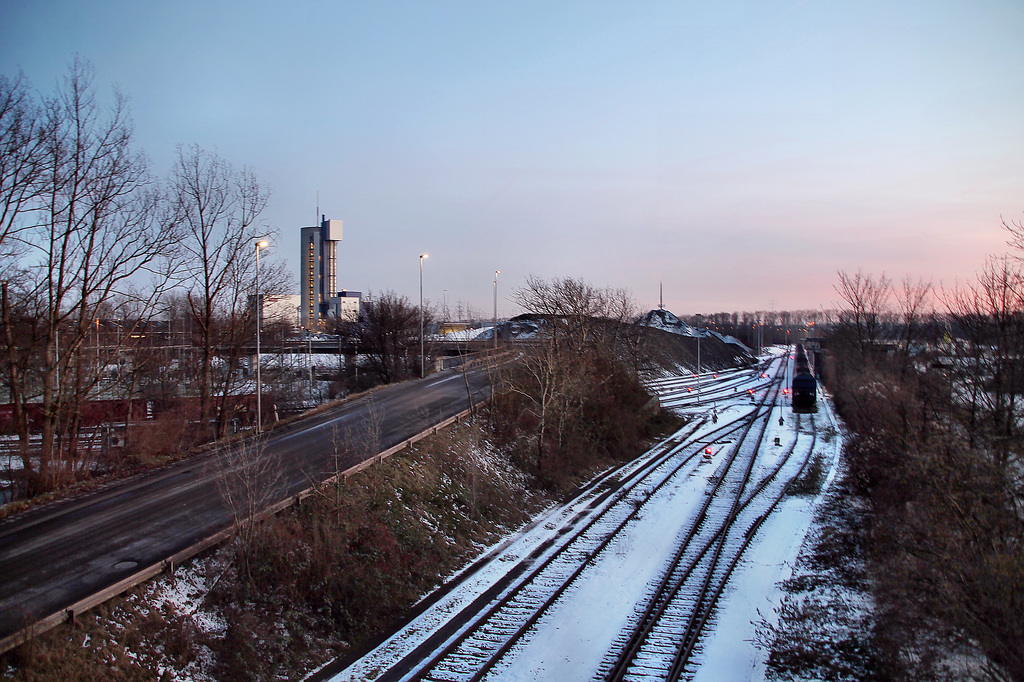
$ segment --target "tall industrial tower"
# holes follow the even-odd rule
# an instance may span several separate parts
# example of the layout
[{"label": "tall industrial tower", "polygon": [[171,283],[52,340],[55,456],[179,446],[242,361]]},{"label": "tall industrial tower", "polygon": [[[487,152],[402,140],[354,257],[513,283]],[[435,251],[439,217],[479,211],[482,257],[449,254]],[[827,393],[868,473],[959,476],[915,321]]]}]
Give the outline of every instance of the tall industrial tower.
[{"label": "tall industrial tower", "polygon": [[342,220],[328,220],[323,215],[320,227],[307,227],[301,228],[300,260],[301,264],[301,302],[300,323],[307,330],[320,329],[330,310],[331,299],[338,296],[337,283],[337,242],[342,240]]}]

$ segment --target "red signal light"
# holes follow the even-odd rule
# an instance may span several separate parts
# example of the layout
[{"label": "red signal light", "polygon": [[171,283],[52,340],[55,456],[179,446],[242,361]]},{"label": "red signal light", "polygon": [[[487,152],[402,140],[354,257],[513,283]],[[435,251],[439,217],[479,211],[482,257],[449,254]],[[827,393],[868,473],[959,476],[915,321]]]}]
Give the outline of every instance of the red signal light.
[{"label": "red signal light", "polygon": [[752,395],[753,395],[754,391],[753,389],[748,389],[748,393]]},{"label": "red signal light", "polygon": [[713,454],[713,451],[711,447],[710,446],[705,449],[705,453],[706,455],[710,455]]}]

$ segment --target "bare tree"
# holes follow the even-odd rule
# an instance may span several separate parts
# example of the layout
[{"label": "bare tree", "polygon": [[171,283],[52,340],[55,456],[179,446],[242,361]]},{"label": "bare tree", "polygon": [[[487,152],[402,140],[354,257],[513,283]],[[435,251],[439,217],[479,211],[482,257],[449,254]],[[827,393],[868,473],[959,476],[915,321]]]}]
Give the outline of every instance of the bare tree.
[{"label": "bare tree", "polygon": [[[1024,391],[1024,376],[1020,360],[1024,355],[1024,278],[1014,257],[990,257],[975,280],[942,292],[941,300],[947,310],[945,374],[878,354],[867,355],[857,343],[830,343],[830,351],[837,356],[833,390],[851,434],[847,460],[855,487],[870,496],[871,524],[869,559],[876,570],[872,581],[877,606],[879,661],[910,669],[884,675],[926,677],[932,661],[948,659],[949,651],[978,650],[986,656],[993,679],[1024,679],[1024,657],[1020,645],[1024,631],[1017,597],[1024,583],[1021,504],[1019,395]],[[907,279],[896,293],[896,311],[903,350],[911,342],[931,289],[930,284]],[[877,299],[877,280],[849,277],[847,291],[860,292],[854,298],[866,312]],[[943,646],[936,657],[929,647]]]},{"label": "bare tree", "polygon": [[532,275],[527,278],[525,285],[513,291],[511,299],[526,313],[541,316],[548,320],[551,341],[556,345],[567,344],[572,349],[582,349],[592,340],[596,330],[593,320],[602,316],[607,308],[606,292],[582,280],[571,278],[554,278],[548,281]]},{"label": "bare tree", "polygon": [[[212,424],[212,437],[218,437],[222,434],[227,417],[223,409],[212,423],[215,386],[214,364],[221,348],[237,349],[254,331],[248,292],[254,292],[256,241],[268,231],[256,224],[268,201],[268,191],[259,184],[252,172],[246,169],[239,171],[215,154],[193,146],[178,149],[178,158],[171,175],[170,190],[175,222],[183,233],[181,244],[189,264],[187,300],[197,333],[199,351],[198,386],[200,401],[200,417],[205,427]],[[240,352],[228,357],[220,384],[222,404],[231,391],[231,374]]]},{"label": "bare tree", "polygon": [[901,287],[895,291],[895,309],[899,332],[899,349],[901,356],[901,373],[905,374],[908,369],[910,357],[913,352],[913,347],[920,339],[924,326],[924,319],[934,313],[928,309],[933,289],[932,283],[919,278],[915,280],[908,276],[901,281]]},{"label": "bare tree", "polygon": [[609,323],[607,327],[609,333],[607,340],[610,344],[612,356],[624,359],[635,374],[643,370],[647,355],[646,343],[649,337],[649,327],[638,324],[641,315],[639,306],[627,289],[607,289],[605,295],[606,305],[604,313]]},{"label": "bare tree", "polygon": [[[31,227],[26,215],[36,208],[35,201],[43,188],[40,178],[42,167],[42,138],[39,134],[40,118],[38,107],[30,95],[25,77],[19,74],[14,80],[0,75],[0,258],[10,264],[21,250],[21,244],[16,242],[18,235]],[[0,277],[4,277],[6,273],[0,271]]]},{"label": "bare tree", "polygon": [[1024,220],[1019,219],[1008,221],[1003,217],[1002,224],[1009,234],[1007,243],[1016,253],[1015,259],[1019,260],[1024,259]]},{"label": "bare tree", "polygon": [[859,271],[855,274],[850,274],[843,271],[838,272],[840,282],[835,288],[846,307],[840,314],[840,325],[851,334],[859,352],[865,354],[872,349],[879,336],[889,312],[889,302],[892,292],[892,282],[884,273],[878,278]]},{"label": "bare tree", "polygon": [[244,440],[230,447],[216,461],[215,475],[222,500],[231,514],[239,547],[239,573],[244,579],[251,580],[251,571],[257,549],[260,529],[258,522],[259,516],[282,494],[284,487],[284,477],[279,455],[273,455],[266,451],[263,440]]},{"label": "bare tree", "polygon": [[[409,302],[408,297],[399,295],[390,289],[373,298],[365,308],[364,317],[359,330],[359,344],[369,359],[371,368],[383,383],[390,383],[412,375],[414,366],[418,362],[420,309]],[[423,310],[424,318],[429,325],[433,316],[431,311]]]},{"label": "bare tree", "polygon": [[[61,87],[36,110],[34,126],[28,120],[31,110],[25,102],[19,130],[33,132],[33,141],[12,148],[32,157],[30,161],[4,160],[9,167],[18,168],[10,177],[31,173],[31,189],[12,181],[10,193],[5,187],[7,238],[14,232],[24,250],[18,261],[34,285],[25,289],[20,304],[23,319],[31,319],[36,327],[29,335],[42,352],[19,354],[7,325],[6,373],[12,398],[39,403],[42,441],[38,473],[27,460],[26,469],[45,489],[54,485],[59,474],[68,471],[76,454],[82,403],[96,381],[95,365],[83,361],[82,352],[95,320],[113,298],[129,293],[131,279],[141,272],[161,269],[175,234],[160,223],[159,195],[149,175],[145,158],[131,150],[132,129],[123,97],[115,93],[113,106],[104,115],[94,97],[91,66],[75,61]],[[53,458],[68,460],[69,466],[51,468]],[[9,318],[11,301],[5,301],[5,320]],[[152,299],[160,293],[157,289],[147,296]],[[33,366],[17,366],[29,360]]]},{"label": "bare tree", "polygon": [[[535,434],[533,455],[536,471],[543,472],[549,460],[556,460],[593,438],[601,428],[593,416],[604,409],[602,402],[607,396],[635,381],[636,373],[632,360],[637,348],[635,339],[628,338],[630,328],[635,327],[636,305],[624,290],[602,289],[573,278],[546,280],[531,276],[523,287],[513,292],[513,298],[526,313],[543,319],[541,337],[522,349],[519,359],[502,370],[500,384],[505,391],[498,393],[499,409],[512,410],[515,419],[532,427]],[[632,371],[631,377],[625,380],[622,375],[628,365]],[[614,389],[608,390],[611,383],[620,384]]]},{"label": "bare tree", "polygon": [[[19,442],[19,453],[23,463],[23,470],[31,474],[34,467],[31,457],[30,442],[29,398],[33,397],[34,379],[38,378],[38,368],[43,366],[45,352],[43,327],[35,313],[38,308],[31,299],[33,293],[26,277],[12,283],[4,279],[0,285],[0,310],[4,327],[3,346],[3,378],[12,407],[12,426]],[[10,283],[19,288],[18,292],[11,292]]]},{"label": "bare tree", "polygon": [[949,343],[955,382],[962,388],[966,403],[968,431],[972,447],[983,442],[993,450],[1000,466],[1005,466],[1022,434],[1017,416],[1019,396],[1024,390],[1024,379],[1020,358],[1024,356],[1024,277],[1010,258],[989,258],[976,283],[969,283],[944,294],[944,301],[957,334],[963,337],[963,343]]},{"label": "bare tree", "polygon": [[[588,370],[578,354],[569,352],[564,346],[559,346],[551,340],[524,350],[518,362],[508,368],[504,375],[503,384],[510,393],[519,397],[522,403],[532,415],[536,437],[534,465],[538,471],[542,471],[548,450],[557,450],[562,441],[566,426],[577,416],[582,405],[583,379]],[[553,438],[555,445],[552,449],[548,442]]]}]

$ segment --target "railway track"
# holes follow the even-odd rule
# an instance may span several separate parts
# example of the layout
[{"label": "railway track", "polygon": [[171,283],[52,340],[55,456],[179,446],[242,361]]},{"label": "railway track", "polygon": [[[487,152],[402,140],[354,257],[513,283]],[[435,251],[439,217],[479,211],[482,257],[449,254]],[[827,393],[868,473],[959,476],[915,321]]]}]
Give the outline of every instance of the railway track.
[{"label": "railway track", "polygon": [[[754,458],[750,458],[746,467],[729,486],[720,484],[730,478],[727,471],[703,506],[698,523],[687,530],[663,577],[637,615],[632,629],[623,635],[618,647],[602,666],[600,678],[607,680],[678,680],[686,673],[702,633],[731,575],[761,524],[781,501],[790,483],[802,474],[814,450],[816,436],[812,435],[809,443],[799,448],[801,453],[794,458],[800,439],[796,439],[762,479],[753,480]],[[757,439],[759,447],[763,439],[763,429]],[[780,475],[788,468],[788,475]]]},{"label": "railway track", "polygon": [[658,393],[662,407],[689,410],[696,408],[709,409],[752,393],[757,394],[767,389],[775,379],[768,376],[767,367],[759,367],[751,369],[738,369],[658,379],[646,382],[647,386]]},{"label": "railway track", "polygon": [[[527,558],[508,580],[459,616],[458,625],[434,636],[378,679],[465,682],[500,676],[508,656],[529,639],[532,631],[600,560],[657,495],[668,495],[674,481],[693,476],[698,467],[708,464],[708,451],[718,451],[722,460],[701,506],[688,520],[678,538],[676,552],[625,631],[617,639],[614,655],[601,664],[601,675],[610,679],[664,679],[683,671],[722,590],[748,542],[784,492],[787,483],[801,472],[813,448],[813,441],[801,464],[795,465],[796,440],[769,467],[757,456],[782,387],[785,363],[780,363],[749,410],[697,437],[681,434],[654,447],[642,464],[604,480],[588,505],[558,531],[557,541]],[[749,382],[752,374],[741,375]]]}]

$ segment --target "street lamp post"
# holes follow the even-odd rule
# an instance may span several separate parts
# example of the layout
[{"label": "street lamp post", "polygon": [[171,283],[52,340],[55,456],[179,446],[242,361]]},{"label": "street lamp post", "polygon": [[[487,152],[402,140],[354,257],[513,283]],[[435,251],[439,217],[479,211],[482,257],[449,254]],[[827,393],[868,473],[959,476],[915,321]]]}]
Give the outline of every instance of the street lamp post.
[{"label": "street lamp post", "polygon": [[256,429],[258,434],[262,432],[262,411],[261,398],[262,394],[261,371],[261,351],[260,346],[262,311],[262,303],[260,289],[260,251],[268,246],[268,240],[262,239],[255,242],[256,256],[256,368],[257,394],[257,412],[256,416],[257,422]]},{"label": "street lamp post", "polygon": [[429,254],[424,253],[419,256],[420,274],[420,301],[419,305],[420,311],[420,360],[421,378],[425,377],[424,356],[424,320],[423,297],[423,263],[424,259],[428,258]]},{"label": "street lamp post", "polygon": [[494,325],[493,330],[493,344],[494,348],[497,348],[498,331],[497,324],[497,295],[498,275],[502,272],[499,270],[495,270],[494,285],[494,306],[493,321]]}]

